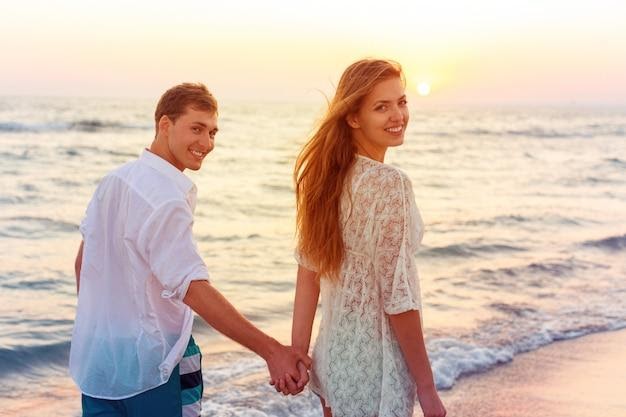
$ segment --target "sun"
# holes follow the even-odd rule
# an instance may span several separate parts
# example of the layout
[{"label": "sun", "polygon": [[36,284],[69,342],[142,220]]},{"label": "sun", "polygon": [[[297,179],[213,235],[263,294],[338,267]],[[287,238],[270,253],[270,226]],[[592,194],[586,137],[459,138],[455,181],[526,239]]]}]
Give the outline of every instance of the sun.
[{"label": "sun", "polygon": [[425,97],[429,95],[431,90],[431,87],[429,83],[425,82],[419,82],[417,86],[417,91],[420,96]]}]

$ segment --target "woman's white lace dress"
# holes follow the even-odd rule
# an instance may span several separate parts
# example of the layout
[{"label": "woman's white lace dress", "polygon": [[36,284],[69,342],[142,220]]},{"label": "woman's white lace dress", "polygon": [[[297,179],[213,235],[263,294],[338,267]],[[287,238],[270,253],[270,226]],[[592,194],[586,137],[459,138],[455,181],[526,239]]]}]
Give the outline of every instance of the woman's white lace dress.
[{"label": "woman's white lace dress", "polygon": [[[322,277],[320,286],[322,315],[319,332],[313,351],[313,365],[310,388],[325,400],[335,417],[407,417],[413,414],[416,388],[386,315],[421,309],[420,290],[414,256],[423,234],[423,223],[416,205],[410,180],[402,171],[371,159],[359,156],[342,195],[341,210],[345,254],[338,283]],[[305,257],[296,254],[299,264],[314,270]]]}]

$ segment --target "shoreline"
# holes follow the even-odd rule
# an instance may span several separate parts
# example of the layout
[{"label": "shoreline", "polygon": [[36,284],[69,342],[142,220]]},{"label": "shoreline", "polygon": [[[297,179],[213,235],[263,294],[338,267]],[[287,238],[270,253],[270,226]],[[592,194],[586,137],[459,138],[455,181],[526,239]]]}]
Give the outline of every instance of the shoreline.
[{"label": "shoreline", "polygon": [[[626,413],[626,392],[624,388],[626,381],[626,329],[591,334],[572,339],[555,342],[530,352],[516,355],[512,362],[499,366],[486,372],[460,378],[451,390],[439,392],[450,417],[623,417]],[[415,416],[422,416],[417,406]]]},{"label": "shoreline", "polygon": [[[461,377],[451,390],[439,392],[450,417],[624,417],[626,410],[626,392],[623,387],[626,380],[626,329],[612,331],[601,332],[552,343],[536,350],[517,355],[512,362],[497,366],[486,372]],[[268,404],[258,404],[259,398],[246,391],[248,378],[258,378],[260,388],[273,402],[277,410],[297,409],[304,415],[319,415],[317,405],[309,396],[291,398],[273,397],[273,391],[265,383],[264,372],[234,376],[229,386],[208,387],[203,399],[205,415],[210,415],[231,403],[234,412],[264,408]],[[44,383],[44,391],[26,401],[21,397],[5,398],[3,402],[4,410],[0,414],[10,416],[18,416],[35,413],[58,416],[80,415],[80,394],[69,378],[57,378]],[[226,402],[212,400],[212,395],[216,395],[223,400],[223,391],[233,390]],[[419,403],[415,405],[414,417],[422,417]]]}]

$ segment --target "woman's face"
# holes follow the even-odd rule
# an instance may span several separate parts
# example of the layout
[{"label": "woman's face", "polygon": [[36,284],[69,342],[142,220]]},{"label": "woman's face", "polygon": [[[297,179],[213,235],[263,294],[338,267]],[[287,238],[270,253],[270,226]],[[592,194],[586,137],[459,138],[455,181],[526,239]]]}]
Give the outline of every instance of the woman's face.
[{"label": "woman's face", "polygon": [[395,77],[380,82],[374,88],[364,99],[360,108],[357,112],[347,117],[348,123],[353,130],[353,137],[358,147],[371,157],[382,161],[387,147],[401,145],[404,139],[404,135],[409,118],[406,96],[403,83],[399,77]]}]

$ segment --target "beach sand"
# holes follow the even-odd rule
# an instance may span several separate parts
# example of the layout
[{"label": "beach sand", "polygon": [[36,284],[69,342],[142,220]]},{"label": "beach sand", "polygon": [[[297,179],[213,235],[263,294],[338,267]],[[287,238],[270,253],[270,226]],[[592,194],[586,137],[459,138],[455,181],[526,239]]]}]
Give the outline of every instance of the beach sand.
[{"label": "beach sand", "polygon": [[552,344],[534,351],[516,356],[512,363],[500,366],[486,373],[473,375],[460,379],[452,390],[442,392],[441,396],[450,417],[626,417],[626,329],[612,332],[599,333]]}]

